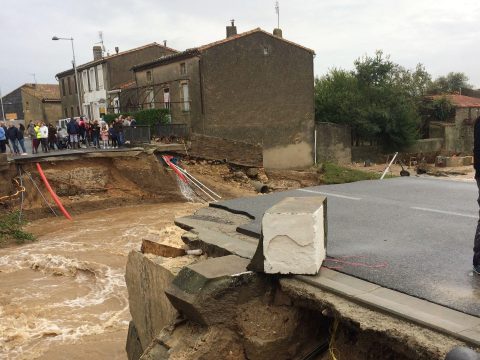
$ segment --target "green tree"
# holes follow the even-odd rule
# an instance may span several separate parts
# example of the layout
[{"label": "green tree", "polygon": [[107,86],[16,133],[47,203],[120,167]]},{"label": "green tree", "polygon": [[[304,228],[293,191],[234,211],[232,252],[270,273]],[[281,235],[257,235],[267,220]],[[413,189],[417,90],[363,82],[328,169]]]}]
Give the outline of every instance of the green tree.
[{"label": "green tree", "polygon": [[420,123],[419,115],[417,111],[419,100],[424,93],[430,80],[429,76],[421,64],[414,71],[408,70],[391,61],[389,56],[384,56],[381,51],[377,51],[373,57],[367,56],[358,59],[354,62],[355,70],[350,72],[334,69],[321,78],[316,80],[315,87],[316,117],[317,121],[327,121],[337,123],[349,124],[352,128],[353,139],[357,144],[360,139],[374,142],[379,144],[386,150],[398,150],[411,144],[418,136],[417,130]]},{"label": "green tree", "polygon": [[469,79],[467,75],[461,72],[450,72],[445,76],[441,76],[437,78],[433,81],[429,87],[428,92],[431,94],[452,94],[459,93],[462,88],[472,89],[472,85],[468,83]]}]

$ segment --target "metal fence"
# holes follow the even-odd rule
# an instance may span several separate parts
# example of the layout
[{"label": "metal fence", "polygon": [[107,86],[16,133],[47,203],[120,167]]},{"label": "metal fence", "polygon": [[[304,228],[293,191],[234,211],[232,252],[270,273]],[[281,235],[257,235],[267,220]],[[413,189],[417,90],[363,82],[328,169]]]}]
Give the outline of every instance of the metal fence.
[{"label": "metal fence", "polygon": [[162,138],[170,138],[172,137],[186,139],[188,136],[188,129],[186,124],[157,124],[155,128],[155,132],[157,137]]},{"label": "metal fence", "polygon": [[125,127],[123,128],[124,132],[125,140],[130,141],[130,143],[149,143],[151,138],[150,127],[151,126],[145,125],[136,125],[138,126]]}]

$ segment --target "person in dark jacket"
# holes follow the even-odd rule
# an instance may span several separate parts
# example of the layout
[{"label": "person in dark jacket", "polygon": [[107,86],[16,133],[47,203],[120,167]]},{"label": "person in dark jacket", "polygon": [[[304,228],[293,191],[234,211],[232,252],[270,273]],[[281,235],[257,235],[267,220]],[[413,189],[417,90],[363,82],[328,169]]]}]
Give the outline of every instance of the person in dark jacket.
[{"label": "person in dark jacket", "polygon": [[20,155],[27,155],[26,148],[25,149],[24,139],[25,127],[24,125],[20,123],[19,126],[17,135],[17,139],[20,146],[22,150],[22,154]]},{"label": "person in dark jacket", "polygon": [[55,145],[57,145],[57,149],[58,149],[57,140],[57,131],[55,127],[50,123],[49,122],[48,129],[48,141],[49,147],[51,150],[55,150]]},{"label": "person in dark jacket", "polygon": [[17,142],[18,132],[18,128],[15,127],[13,122],[8,122],[8,127],[6,132],[6,136],[11,145],[11,149],[12,147],[15,155],[19,155],[20,153],[18,146],[18,140]]},{"label": "person in dark jacket", "polygon": [[90,128],[91,132],[91,137],[93,145],[96,148],[100,148],[99,142],[100,134],[100,128],[98,120],[95,120],[91,126]]},{"label": "person in dark jacket", "polygon": [[[474,147],[473,151],[474,159],[475,178],[479,191],[479,197],[477,201],[480,207],[480,115],[476,120],[474,126]],[[480,275],[480,210],[479,213],[479,218],[474,239],[474,250],[473,263],[473,269],[476,274]]]},{"label": "person in dark jacket", "polygon": [[68,123],[67,126],[67,132],[68,132],[72,149],[79,148],[79,133],[80,129],[78,124],[73,117],[72,117]]}]

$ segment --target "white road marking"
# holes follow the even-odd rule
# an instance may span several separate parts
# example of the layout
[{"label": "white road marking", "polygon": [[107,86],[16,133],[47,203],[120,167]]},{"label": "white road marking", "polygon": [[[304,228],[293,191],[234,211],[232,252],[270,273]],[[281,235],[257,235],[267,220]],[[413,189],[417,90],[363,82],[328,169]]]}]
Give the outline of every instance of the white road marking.
[{"label": "white road marking", "polygon": [[434,209],[418,207],[411,207],[411,209],[412,209],[429,212],[439,213],[449,215],[459,216],[463,217],[472,218],[478,219],[478,215],[473,215],[461,213],[446,211]]},{"label": "white road marking", "polygon": [[349,196],[337,194],[311,190],[305,189],[299,189],[297,190],[310,193],[314,193],[323,195],[328,196],[341,198],[358,201],[362,199],[363,198]]}]

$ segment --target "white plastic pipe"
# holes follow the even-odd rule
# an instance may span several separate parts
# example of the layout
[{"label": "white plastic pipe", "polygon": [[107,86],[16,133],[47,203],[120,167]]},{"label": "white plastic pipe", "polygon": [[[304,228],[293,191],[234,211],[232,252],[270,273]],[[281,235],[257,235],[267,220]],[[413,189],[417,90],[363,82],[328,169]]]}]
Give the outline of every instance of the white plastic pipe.
[{"label": "white plastic pipe", "polygon": [[183,173],[187,176],[192,179],[193,182],[196,182],[212,194],[220,199],[221,199],[221,196],[216,193],[212,190],[210,189],[189,173],[184,169],[179,167],[180,166],[175,165],[177,169]]},{"label": "white plastic pipe", "polygon": [[382,180],[385,176],[388,171],[395,160],[398,154],[398,152],[396,152],[393,157],[392,159],[385,170],[384,171],[380,179]]},{"label": "white plastic pipe", "polygon": [[[193,184],[206,195],[213,201],[215,202],[219,200],[216,199],[208,193],[194,181],[192,181]],[[182,172],[182,169],[176,165],[172,163],[171,163],[176,169]],[[190,175],[186,174],[184,174],[188,177]]]}]

